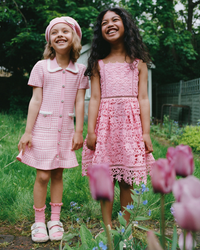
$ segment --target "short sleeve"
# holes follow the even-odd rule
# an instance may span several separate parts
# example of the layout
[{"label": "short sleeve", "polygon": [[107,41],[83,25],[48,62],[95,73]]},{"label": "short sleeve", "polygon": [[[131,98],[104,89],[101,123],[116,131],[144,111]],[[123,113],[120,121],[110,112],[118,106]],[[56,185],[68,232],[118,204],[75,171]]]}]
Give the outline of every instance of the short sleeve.
[{"label": "short sleeve", "polygon": [[89,81],[88,76],[84,76],[85,69],[85,65],[81,70],[80,83],[78,89],[89,89]]},{"label": "short sleeve", "polygon": [[43,65],[43,61],[38,61],[34,66],[31,72],[30,77],[28,83],[28,85],[38,87],[43,87],[44,77]]}]

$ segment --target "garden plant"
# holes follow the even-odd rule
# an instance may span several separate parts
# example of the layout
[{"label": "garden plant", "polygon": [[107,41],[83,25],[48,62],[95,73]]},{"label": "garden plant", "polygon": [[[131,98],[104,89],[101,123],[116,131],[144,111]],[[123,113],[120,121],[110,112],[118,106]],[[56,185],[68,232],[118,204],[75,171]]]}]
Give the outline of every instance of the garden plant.
[{"label": "garden plant", "polygon": [[[11,115],[2,113],[0,115],[0,179],[1,183],[0,188],[0,200],[1,204],[0,213],[0,221],[9,225],[13,225],[23,227],[32,223],[34,216],[32,212],[32,188],[35,178],[35,173],[34,169],[25,166],[14,159],[18,153],[17,144],[25,127],[25,117],[18,112],[15,115]],[[64,202],[63,211],[61,219],[64,224],[69,231],[77,235],[74,240],[67,240],[69,247],[74,248],[74,242],[79,240],[81,245],[80,236],[83,234],[77,231],[81,227],[87,228],[92,235],[96,235],[97,231],[100,226],[101,215],[99,203],[91,198],[87,177],[81,177],[81,166],[68,171],[64,172],[64,189],[63,198]],[[133,217],[142,216],[149,218],[150,225],[156,225],[150,229],[155,228],[160,217],[160,193],[153,193],[152,185],[149,177],[143,193],[144,186],[139,187],[135,186],[134,201],[133,206],[126,208],[135,214],[132,217],[132,233],[134,237],[132,243],[135,249],[145,249],[147,242],[145,230],[142,229],[145,223],[139,220],[135,221]],[[175,200],[172,193],[164,194],[165,198],[165,224],[170,229],[174,219],[170,209]],[[167,151],[167,146],[162,146],[152,132],[152,139],[154,150],[154,159],[165,158]],[[112,219],[118,222],[122,217],[120,212],[119,195],[119,188],[116,182]],[[193,173],[200,180],[200,163],[198,154],[194,154],[195,168]],[[135,190],[141,191],[139,208],[136,214],[138,195]],[[79,164],[81,164],[81,150],[78,149],[77,156]],[[124,237],[123,232],[126,229],[119,223],[117,227],[123,229],[119,237]],[[47,201],[47,219],[50,215],[50,208]],[[87,130],[87,124],[84,125],[84,137],[86,136]],[[30,236],[23,228],[21,235]],[[171,242],[166,239],[166,243],[170,246]],[[142,202],[147,200],[146,206]],[[152,125],[151,130],[152,128],[157,125]],[[102,236],[106,237],[103,232]],[[187,238],[192,239],[188,235]],[[124,238],[120,241],[124,241]],[[142,212],[140,212],[142,207]],[[49,189],[48,196],[49,198]],[[116,231],[118,232],[115,226]]]},{"label": "garden plant", "polygon": [[[166,240],[172,243],[171,246],[171,250],[175,250],[177,247],[177,236],[176,227],[174,227],[173,241],[166,237],[165,236],[164,202],[164,195],[172,191],[175,197],[176,201],[172,206],[173,214],[178,225],[183,229],[183,233],[179,236],[179,247],[183,250],[193,250],[195,247],[195,232],[200,230],[200,221],[199,217],[200,209],[200,182],[196,177],[192,176],[194,169],[194,162],[191,148],[186,145],[180,145],[175,148],[169,147],[167,153],[167,159],[158,159],[153,166],[151,175],[153,189],[155,193],[161,193],[161,207],[160,228],[160,232],[159,234],[161,246],[157,241],[154,234],[152,232],[148,232],[148,236],[149,250],[157,250],[166,249]],[[140,190],[133,190],[133,195],[132,196],[134,203],[127,206],[125,210],[130,212],[131,216],[130,222],[127,224],[122,212],[119,212],[118,216],[120,227],[115,230],[111,230],[109,226],[102,224],[105,234],[101,233],[95,239],[85,225],[81,225],[80,233],[81,239],[81,243],[78,241],[77,245],[73,248],[72,248],[66,243],[63,249],[89,249],[95,250],[100,249],[108,249],[110,250],[117,249],[121,250],[126,249],[145,249],[146,247],[141,244],[137,245],[132,237],[132,229],[138,221],[150,219],[139,215],[142,213],[141,204],[147,204],[147,200],[141,200],[141,194],[148,190],[143,183]],[[90,166],[89,170],[90,188],[92,197],[97,200],[113,200],[114,192],[112,181],[109,174],[109,167],[106,163],[101,165]],[[63,237],[63,241],[70,241],[75,235],[68,233]],[[184,179],[180,179],[176,181],[176,175],[178,176],[187,177]],[[144,227],[139,227],[142,229],[148,231],[148,229]],[[61,241],[60,249],[62,249],[62,243]],[[136,208],[134,211],[134,204]],[[169,249],[169,243],[167,249]]]}]

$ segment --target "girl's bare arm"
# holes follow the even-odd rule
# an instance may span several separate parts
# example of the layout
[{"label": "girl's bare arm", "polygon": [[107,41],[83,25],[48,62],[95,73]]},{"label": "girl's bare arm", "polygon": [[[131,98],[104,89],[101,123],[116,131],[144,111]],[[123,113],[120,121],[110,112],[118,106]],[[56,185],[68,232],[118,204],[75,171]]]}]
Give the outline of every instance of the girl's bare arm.
[{"label": "girl's bare arm", "polygon": [[88,113],[88,134],[87,143],[87,147],[92,150],[95,150],[96,140],[96,136],[95,132],[96,122],[98,114],[100,102],[101,93],[100,90],[100,77],[98,73],[95,74],[95,75],[91,77],[91,96],[89,104]]},{"label": "girl's bare arm", "polygon": [[34,125],[40,108],[42,101],[42,97],[43,89],[39,87],[33,87],[33,92],[32,97],[29,104],[27,120],[25,132],[19,142],[18,147],[19,153],[22,149],[22,154],[24,154],[26,146],[27,144],[30,149],[32,142],[32,130]]},{"label": "girl's bare arm", "polygon": [[146,149],[146,153],[154,152],[153,151],[153,149],[150,137],[150,105],[148,97],[147,89],[148,71],[146,63],[142,63],[144,62],[140,60],[139,65],[138,63],[139,74],[139,78],[138,95],[138,99],[140,107],[140,111],[141,119],[143,134],[143,138],[145,145]]},{"label": "girl's bare arm", "polygon": [[85,89],[79,89],[77,92],[75,105],[76,119],[76,128],[74,136],[72,142],[72,150],[77,150],[83,146],[83,134],[82,136],[83,131],[84,115],[84,107],[85,93]]}]

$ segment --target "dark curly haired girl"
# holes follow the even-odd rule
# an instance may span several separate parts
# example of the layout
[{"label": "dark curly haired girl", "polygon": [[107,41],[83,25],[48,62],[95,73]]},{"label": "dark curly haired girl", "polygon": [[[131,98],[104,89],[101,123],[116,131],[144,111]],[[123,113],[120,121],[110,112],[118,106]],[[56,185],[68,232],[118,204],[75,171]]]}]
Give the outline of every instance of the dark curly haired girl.
[{"label": "dark curly haired girl", "polygon": [[[91,75],[91,98],[89,103],[88,120],[88,134],[83,146],[82,161],[82,174],[87,176],[87,169],[89,165],[98,165],[104,163],[108,163],[110,168],[110,172],[113,178],[113,182],[119,181],[121,209],[123,212],[125,207],[132,204],[131,191],[134,183],[138,185],[142,182],[146,183],[148,174],[154,161],[152,153],[153,149],[150,137],[150,108],[147,90],[147,80],[148,74],[147,65],[150,61],[150,57],[143,42],[138,29],[129,13],[125,10],[121,8],[113,8],[99,13],[94,31],[94,38],[92,44],[91,54],[88,61],[88,66],[85,75]],[[107,201],[103,214],[104,223],[111,226],[112,202]],[[130,214],[125,211],[125,218],[128,223]],[[104,218],[108,218],[107,222]]]},{"label": "dark curly haired girl", "polygon": [[112,11],[121,17],[124,27],[124,44],[127,56],[129,56],[131,60],[131,63],[137,58],[142,60],[146,63],[150,63],[151,59],[146,47],[142,40],[142,38],[140,35],[139,30],[134,21],[131,15],[125,9],[116,7],[114,8],[107,9],[101,12],[97,18],[96,25],[94,29],[94,35],[91,48],[91,52],[90,56],[88,60],[88,66],[85,75],[92,75],[97,68],[98,60],[103,59],[110,53],[111,47],[110,43],[103,38],[101,28],[102,19],[107,11]]}]

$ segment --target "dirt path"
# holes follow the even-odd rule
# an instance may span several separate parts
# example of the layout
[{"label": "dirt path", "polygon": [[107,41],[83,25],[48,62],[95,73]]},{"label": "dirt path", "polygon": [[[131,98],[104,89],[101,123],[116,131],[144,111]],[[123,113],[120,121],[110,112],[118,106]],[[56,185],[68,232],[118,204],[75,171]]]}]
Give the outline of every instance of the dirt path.
[{"label": "dirt path", "polygon": [[[27,222],[22,225],[24,226],[16,225],[9,225],[5,223],[1,223],[0,232],[0,249],[11,250],[19,250],[17,249],[24,250],[59,250],[59,246],[60,242],[53,242],[49,241],[45,243],[35,244],[31,239],[30,233],[30,229],[31,223]],[[159,223],[155,221],[146,221],[141,224],[152,230],[159,231]],[[133,234],[134,238],[145,240],[146,238],[146,234],[147,233],[142,230],[135,228]],[[93,235],[96,235],[99,231],[101,226],[100,225],[99,221],[93,221],[90,226],[89,229],[91,229]],[[170,238],[172,238],[173,230],[173,223],[168,223],[166,229],[166,236]],[[197,235],[197,246],[195,250],[200,250],[200,232],[198,232]],[[181,229],[177,227],[177,232],[180,236],[181,230]],[[77,242],[78,238],[77,238],[72,241],[72,244],[76,242]],[[119,223],[115,221],[114,223],[114,227]],[[67,231],[67,225],[64,230]],[[95,224],[95,227],[92,226]],[[66,225],[66,223],[63,224]]]}]

